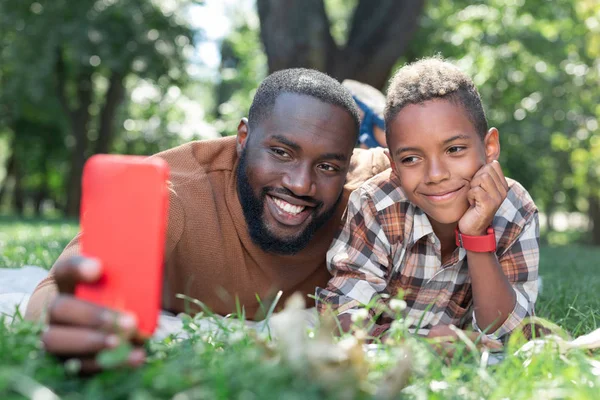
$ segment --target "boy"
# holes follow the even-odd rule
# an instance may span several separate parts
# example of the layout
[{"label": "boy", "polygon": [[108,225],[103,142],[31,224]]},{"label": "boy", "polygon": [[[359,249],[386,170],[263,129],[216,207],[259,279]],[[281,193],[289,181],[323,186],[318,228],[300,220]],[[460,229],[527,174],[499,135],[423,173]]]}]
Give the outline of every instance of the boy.
[{"label": "boy", "polygon": [[[423,335],[447,331],[450,324],[463,328],[469,324],[492,339],[501,338],[519,326],[525,317],[532,315],[538,291],[539,233],[537,208],[527,192],[518,182],[505,178],[497,160],[501,152],[497,128],[489,129],[479,95],[472,81],[453,65],[439,58],[428,58],[404,67],[397,72],[390,82],[385,113],[386,132],[392,168],[367,181],[351,195],[345,220],[327,255],[327,265],[333,276],[326,289],[316,289],[320,312],[332,307],[345,331],[351,326],[351,316],[363,305],[374,300],[383,304],[402,290],[407,306],[406,313],[412,329]],[[370,333],[375,336],[386,330],[385,315]]]}]

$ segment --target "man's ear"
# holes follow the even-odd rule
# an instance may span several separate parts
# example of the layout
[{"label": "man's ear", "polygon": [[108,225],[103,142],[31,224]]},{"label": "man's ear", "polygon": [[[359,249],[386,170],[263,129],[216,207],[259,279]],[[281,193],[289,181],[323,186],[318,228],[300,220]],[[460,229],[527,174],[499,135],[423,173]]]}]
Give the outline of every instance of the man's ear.
[{"label": "man's ear", "polygon": [[248,138],[249,132],[249,128],[248,119],[245,117],[241,119],[237,129],[236,144],[236,149],[238,156],[241,156],[242,152],[246,145]]},{"label": "man's ear", "polygon": [[488,131],[484,139],[484,143],[486,158],[486,163],[489,163],[495,160],[498,160],[500,155],[500,150],[499,133],[496,128],[492,127]]}]

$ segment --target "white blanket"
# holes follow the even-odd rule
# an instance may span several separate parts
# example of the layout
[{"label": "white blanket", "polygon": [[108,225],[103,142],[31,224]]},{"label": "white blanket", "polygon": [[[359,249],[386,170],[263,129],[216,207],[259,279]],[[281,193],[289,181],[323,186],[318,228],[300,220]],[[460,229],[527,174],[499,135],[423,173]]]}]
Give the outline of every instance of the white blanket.
[{"label": "white blanket", "polygon": [[[9,324],[17,313],[24,315],[31,294],[39,282],[47,276],[48,271],[42,268],[33,266],[26,266],[21,268],[11,269],[0,268],[0,315],[6,315],[5,322]],[[183,329],[183,322],[180,316],[176,316],[167,312],[162,312],[159,318],[158,326],[154,334],[154,338],[160,340],[172,334],[184,339],[188,335]],[[197,330],[204,332],[210,332],[219,331],[223,325],[240,325],[240,320],[218,317],[214,318],[206,318],[194,321]],[[280,321],[285,321],[282,316],[275,314],[268,321],[245,321],[246,326],[257,331],[266,332],[274,327]],[[305,323],[307,327],[315,326],[318,320],[315,308],[303,311],[295,315]]]}]

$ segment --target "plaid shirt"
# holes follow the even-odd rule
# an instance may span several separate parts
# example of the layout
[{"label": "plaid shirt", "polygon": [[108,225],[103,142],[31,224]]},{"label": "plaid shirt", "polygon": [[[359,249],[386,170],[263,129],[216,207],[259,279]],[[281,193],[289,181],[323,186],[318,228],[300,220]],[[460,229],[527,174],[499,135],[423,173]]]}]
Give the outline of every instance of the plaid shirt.
[{"label": "plaid shirt", "polygon": [[[425,213],[410,202],[399,186],[396,176],[389,170],[372,178],[351,194],[344,223],[327,254],[327,266],[333,276],[326,289],[317,288],[318,308],[322,312],[331,307],[337,315],[356,312],[362,304],[369,304],[374,298],[379,302],[386,302],[401,290],[407,303],[406,318],[411,321],[411,329],[421,334],[427,334],[430,328],[439,324],[452,324],[463,328],[470,323],[478,330],[473,307],[472,289],[465,249],[457,248],[446,263],[442,265],[440,244]],[[516,304],[513,311],[496,331],[488,334],[493,338],[499,338],[515,329],[526,316],[533,315],[535,302],[538,294],[539,232],[537,208],[526,190],[516,181],[507,179],[510,188],[507,197],[495,215],[493,222],[497,245],[496,253],[500,264],[516,294]]]}]

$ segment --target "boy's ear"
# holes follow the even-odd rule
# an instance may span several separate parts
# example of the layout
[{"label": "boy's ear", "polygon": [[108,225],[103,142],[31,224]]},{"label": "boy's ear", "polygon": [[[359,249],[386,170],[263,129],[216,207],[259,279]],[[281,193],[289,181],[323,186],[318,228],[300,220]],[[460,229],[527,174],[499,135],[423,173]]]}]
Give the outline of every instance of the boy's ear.
[{"label": "boy's ear", "polygon": [[388,157],[392,170],[395,175],[399,175],[397,173],[396,165],[390,152],[388,148],[387,148],[385,149],[384,150],[384,154]]},{"label": "boy's ear", "polygon": [[486,163],[489,163],[495,160],[498,160],[500,155],[500,150],[499,133],[496,128],[492,127],[488,131],[484,139],[484,143],[486,158]]},{"label": "boy's ear", "polygon": [[237,129],[236,144],[236,151],[239,157],[245,147],[248,138],[249,130],[248,119],[244,117],[241,119]]}]

